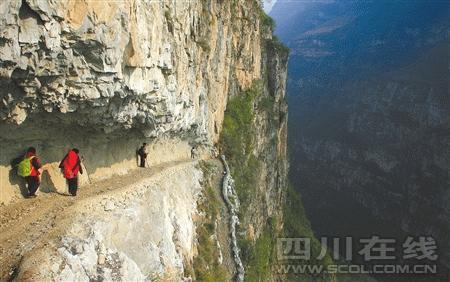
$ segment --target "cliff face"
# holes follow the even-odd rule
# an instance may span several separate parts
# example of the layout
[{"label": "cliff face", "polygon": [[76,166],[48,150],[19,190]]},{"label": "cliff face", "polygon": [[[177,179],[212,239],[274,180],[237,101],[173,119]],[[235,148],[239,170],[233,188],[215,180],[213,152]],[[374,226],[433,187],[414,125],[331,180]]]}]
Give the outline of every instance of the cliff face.
[{"label": "cliff face", "polygon": [[[263,43],[262,70],[264,75],[248,89],[238,95],[231,97],[226,110],[223,128],[220,141],[220,148],[229,161],[232,176],[235,181],[235,188],[241,204],[239,211],[241,223],[239,227],[238,239],[242,248],[242,257],[249,281],[256,281],[264,277],[271,279],[282,279],[271,277],[271,268],[276,262],[274,249],[276,238],[281,237],[283,226],[283,209],[287,185],[287,177],[288,163],[286,153],[287,125],[287,105],[284,96],[288,50],[273,37],[265,37]],[[271,30],[271,25],[265,25],[267,32]]]},{"label": "cliff face", "polygon": [[282,218],[280,207],[284,204],[284,196],[287,185],[288,159],[287,158],[287,131],[288,113],[287,104],[285,98],[285,93],[287,73],[287,52],[277,41],[273,41],[272,38],[266,38],[264,44],[263,65],[263,71],[264,77],[260,95],[255,100],[255,119],[253,123],[255,137],[252,149],[248,154],[249,156],[254,155],[258,160],[260,165],[259,169],[254,172],[259,174],[256,182],[252,184],[256,189],[256,193],[251,196],[250,206],[248,208],[249,214],[245,216],[245,223],[250,225],[250,230],[254,228],[258,237],[267,225],[267,219],[271,217],[277,217]]},{"label": "cliff face", "polygon": [[[103,2],[95,1],[21,1],[11,0],[0,3],[1,21],[0,67],[1,81],[0,130],[9,133],[1,136],[2,151],[0,165],[2,176],[2,203],[17,197],[17,180],[10,174],[8,178],[10,160],[22,153],[25,146],[34,145],[45,162],[57,162],[69,147],[78,146],[86,157],[86,167],[99,177],[106,177],[109,171],[100,169],[120,163],[122,168],[134,166],[134,150],[146,137],[152,145],[168,138],[178,138],[188,142],[212,144],[218,140],[228,95],[250,86],[251,82],[261,76],[261,37],[258,15],[251,10],[257,5],[243,1],[230,3],[219,1],[204,2],[136,1]],[[167,155],[158,155],[155,159],[165,159]]]},{"label": "cliff face", "polygon": [[[232,6],[224,4],[195,1],[191,3],[126,1],[99,3],[95,1],[3,1],[1,9],[2,15],[2,87],[8,87],[2,97],[5,101],[2,106],[1,119],[19,125],[41,113],[51,113],[54,118],[60,117],[63,124],[72,122],[78,125],[99,128],[106,132],[132,127],[141,129],[146,136],[158,136],[164,133],[197,128],[198,132],[216,140],[219,127],[214,132],[214,123],[221,123],[229,85],[231,69],[235,75],[237,84],[244,87],[260,75],[259,33],[258,26],[244,20],[236,22],[239,28],[232,28],[231,21]],[[248,13],[243,6],[236,6],[235,14]]]},{"label": "cliff face", "polygon": [[[25,254],[21,262],[17,267],[16,280],[77,281],[101,280],[106,281],[152,281],[163,279],[175,281],[186,275],[183,271],[191,264],[196,252],[195,242],[196,236],[193,217],[197,214],[196,202],[202,190],[200,182],[203,178],[202,172],[197,168],[195,163],[181,163],[157,172],[151,176],[135,175],[135,178],[119,180],[121,185],[112,192],[86,198],[61,211],[62,215],[45,239],[35,241],[31,251]],[[53,216],[51,212],[43,216]]]},{"label": "cliff face", "polygon": [[[64,213],[53,215],[54,227],[37,235],[38,244],[21,249],[17,262],[1,262],[16,267],[19,279],[106,280],[182,279],[191,275],[186,272],[193,264],[194,257],[202,255],[196,227],[202,217],[210,218],[208,214],[200,214],[196,203],[205,197],[203,170],[189,160],[192,146],[196,146],[199,158],[210,158],[213,145],[220,141],[227,104],[251,88],[257,93],[250,104],[252,130],[238,133],[251,139],[251,151],[245,151],[245,160],[251,155],[258,158],[255,182],[239,180],[252,186],[255,194],[244,201],[246,208],[239,213],[242,219],[241,230],[253,244],[269,226],[268,217],[278,218],[273,230],[281,231],[282,225],[282,208],[287,170],[286,145],[287,107],[284,97],[287,57],[286,51],[272,37],[272,27],[265,22],[258,1],[64,1],[13,0],[0,2],[0,101],[0,131],[9,133],[0,137],[2,149],[0,158],[1,188],[0,201],[6,204],[21,203],[22,180],[16,177],[10,160],[22,154],[26,147],[35,146],[44,163],[50,164],[43,176],[42,192],[65,191],[56,165],[70,147],[78,147],[84,156],[88,175],[83,181],[86,185],[86,196],[93,189],[89,182],[96,182],[112,177],[116,180],[136,166],[135,150],[143,142],[149,143],[149,164],[166,166],[164,171],[156,175],[139,175],[135,182],[124,183],[122,189],[78,202]],[[42,204],[56,195],[48,194],[36,204]],[[173,161],[186,161],[186,164],[173,166]],[[234,165],[232,173],[241,169]],[[111,186],[121,186],[120,181]]]}]

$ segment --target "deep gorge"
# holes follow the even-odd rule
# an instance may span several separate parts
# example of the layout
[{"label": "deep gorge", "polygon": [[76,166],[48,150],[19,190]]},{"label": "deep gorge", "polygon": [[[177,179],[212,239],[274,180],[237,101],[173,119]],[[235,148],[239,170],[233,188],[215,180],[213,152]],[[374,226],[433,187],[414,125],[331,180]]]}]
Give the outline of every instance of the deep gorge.
[{"label": "deep gorge", "polygon": [[448,53],[449,44],[447,30],[448,6],[440,1],[334,1],[319,3],[306,3],[278,0],[270,14],[277,22],[276,34],[291,50],[289,61],[287,92],[290,114],[289,130],[290,179],[297,190],[301,192],[307,214],[317,235],[331,237],[353,236],[355,240],[375,236],[397,238],[398,263],[421,263],[402,259],[402,244],[406,237],[431,236],[438,248],[438,275],[414,275],[408,276],[394,275],[378,276],[379,281],[421,281],[425,279],[440,281],[448,278],[449,264],[449,172],[448,153],[450,141],[448,126],[449,122]]}]

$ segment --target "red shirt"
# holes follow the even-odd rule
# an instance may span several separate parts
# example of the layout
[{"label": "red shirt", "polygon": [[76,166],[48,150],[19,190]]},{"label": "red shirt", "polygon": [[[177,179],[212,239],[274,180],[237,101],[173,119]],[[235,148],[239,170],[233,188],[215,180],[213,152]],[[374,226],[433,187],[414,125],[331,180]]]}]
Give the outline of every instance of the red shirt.
[{"label": "red shirt", "polygon": [[40,174],[39,170],[42,166],[42,165],[38,157],[33,153],[30,152],[26,154],[25,158],[32,158],[30,159],[31,165],[31,172],[29,176],[39,176]]},{"label": "red shirt", "polygon": [[63,171],[65,179],[71,179],[77,177],[78,173],[81,169],[79,156],[78,155],[75,151],[71,150],[66,156],[62,162]]}]

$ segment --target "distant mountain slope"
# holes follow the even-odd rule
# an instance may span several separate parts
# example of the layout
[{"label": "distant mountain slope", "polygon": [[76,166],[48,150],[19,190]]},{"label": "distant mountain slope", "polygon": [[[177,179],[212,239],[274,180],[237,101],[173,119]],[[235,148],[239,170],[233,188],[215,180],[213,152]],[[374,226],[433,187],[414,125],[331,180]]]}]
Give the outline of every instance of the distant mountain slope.
[{"label": "distant mountain slope", "polygon": [[322,73],[322,77],[329,80],[329,76],[354,77],[356,70],[360,76],[367,75],[374,71],[384,71],[386,68],[408,63],[419,52],[434,45],[445,37],[447,32],[449,8],[447,1],[341,1],[329,3],[319,2],[313,2],[309,4],[304,2],[284,2],[280,0],[274,7],[271,14],[277,21],[277,35],[292,49],[290,76],[295,79],[308,77],[313,74]]},{"label": "distant mountain slope", "polygon": [[[449,42],[448,38],[449,6],[447,1],[337,1],[305,3],[280,0],[273,8],[271,14],[277,22],[277,35],[291,50],[288,77],[288,95],[290,111],[289,144],[291,155],[291,181],[302,191],[305,207],[317,232],[321,234],[347,234],[366,227],[366,232],[382,232],[386,230],[434,236],[438,242],[442,264],[448,264],[449,247],[450,197],[450,164],[448,160],[450,153]],[[381,220],[381,230],[367,225],[372,219]],[[350,206],[358,207],[349,214]]]}]

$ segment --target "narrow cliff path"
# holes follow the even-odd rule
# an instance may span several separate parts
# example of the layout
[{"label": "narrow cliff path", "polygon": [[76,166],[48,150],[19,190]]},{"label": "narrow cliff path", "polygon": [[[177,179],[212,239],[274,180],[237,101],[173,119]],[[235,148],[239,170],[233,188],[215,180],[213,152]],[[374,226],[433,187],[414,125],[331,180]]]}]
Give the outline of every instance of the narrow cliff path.
[{"label": "narrow cliff path", "polygon": [[133,183],[138,179],[147,178],[170,167],[193,161],[189,159],[177,161],[163,164],[149,168],[141,169],[136,169],[125,175],[116,176],[106,180],[97,182],[80,188],[77,197],[72,197],[67,195],[55,193],[39,193],[39,197],[32,199],[24,199],[10,205],[0,207],[0,281],[6,281],[13,277],[16,269],[25,253],[33,249],[35,245],[47,239],[55,224],[62,219],[64,210],[78,201],[126,186]]}]

